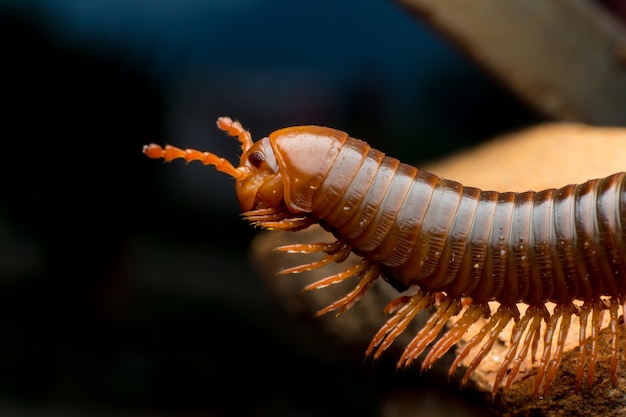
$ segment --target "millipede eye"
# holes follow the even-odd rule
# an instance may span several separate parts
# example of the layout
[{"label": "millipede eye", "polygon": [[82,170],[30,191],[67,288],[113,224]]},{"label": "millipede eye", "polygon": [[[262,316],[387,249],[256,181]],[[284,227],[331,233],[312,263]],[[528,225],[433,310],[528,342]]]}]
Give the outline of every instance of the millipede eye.
[{"label": "millipede eye", "polygon": [[264,162],[265,158],[262,153],[258,152],[254,152],[249,155],[248,159],[249,161],[254,167],[259,168],[263,162]]}]

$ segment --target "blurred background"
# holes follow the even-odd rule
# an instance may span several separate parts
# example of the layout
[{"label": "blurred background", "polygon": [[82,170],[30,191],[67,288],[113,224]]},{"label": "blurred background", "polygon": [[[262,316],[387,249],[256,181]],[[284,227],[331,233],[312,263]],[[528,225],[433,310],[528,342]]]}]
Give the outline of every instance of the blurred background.
[{"label": "blurred background", "polygon": [[460,399],[457,388],[437,387],[414,374],[394,374],[392,363],[363,361],[363,352],[343,349],[306,322],[290,317],[272,297],[248,261],[247,250],[255,230],[240,220],[232,179],[208,167],[180,162],[164,164],[141,155],[142,145],[153,142],[208,150],[236,162],[238,145],[215,128],[216,117],[227,115],[240,120],[256,140],[276,129],[299,124],[318,124],[339,128],[406,162],[426,162],[474,145],[490,137],[544,120],[407,11],[392,2],[382,0],[297,2],[281,0],[110,0],[4,0],[0,2],[0,92],[2,148],[0,214],[0,415],[33,416],[100,415],[135,416],[279,416],[388,415],[405,391],[410,402],[423,392],[423,415],[444,406],[457,413],[472,399]]}]

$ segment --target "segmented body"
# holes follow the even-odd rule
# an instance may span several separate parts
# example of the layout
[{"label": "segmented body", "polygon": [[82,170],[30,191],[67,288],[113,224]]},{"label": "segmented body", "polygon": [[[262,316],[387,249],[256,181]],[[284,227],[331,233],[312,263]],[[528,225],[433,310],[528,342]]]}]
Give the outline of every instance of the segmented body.
[{"label": "segmented body", "polygon": [[[465,373],[464,382],[491,348],[502,329],[512,320],[516,322],[510,347],[498,373],[493,393],[502,385],[508,390],[531,346],[535,349],[543,327],[544,345],[534,392],[547,392],[559,366],[572,315],[578,314],[581,325],[576,390],[580,383],[587,354],[585,343],[588,316],[592,314],[592,337],[597,337],[603,311],[609,310],[613,337],[612,380],[616,382],[617,313],[626,291],[626,173],[555,189],[524,193],[483,191],[441,178],[387,156],[359,140],[332,129],[310,126],[283,129],[255,143],[237,122],[222,117],[217,125],[240,139],[244,151],[238,169],[212,154],[151,145],[144,149],[148,156],[203,161],[236,178],[238,198],[248,220],[267,229],[298,230],[318,222],[338,239],[333,243],[300,244],[277,248],[285,252],[324,253],[323,259],[283,271],[287,273],[301,272],[344,260],[351,251],[361,257],[361,261],[306,288],[322,288],[355,275],[360,278],[354,290],[319,312],[344,311],[361,298],[380,274],[397,289],[417,288],[413,295],[397,298],[386,310],[394,314],[373,338],[367,353],[378,357],[408,325],[417,312],[434,305],[436,311],[405,349],[397,366],[406,367],[432,345],[421,366],[426,369],[451,348],[482,315],[489,320],[458,354],[450,373],[473,350],[478,350]],[[591,387],[597,352],[591,349],[588,370],[588,383]],[[455,316],[460,316],[438,341],[434,341],[446,323]],[[492,315],[488,301],[499,301],[500,308]],[[521,317],[516,304],[527,304],[526,312]],[[557,304],[552,313],[544,306],[548,300]],[[555,348],[552,339],[558,327]]]},{"label": "segmented body", "polygon": [[465,187],[454,181],[443,179],[387,156],[356,139],[348,138],[313,199],[312,214],[321,219],[329,230],[364,258],[380,264],[382,272],[387,278],[407,287],[414,285],[431,292],[444,292],[450,297],[469,296],[476,302],[495,300],[504,304],[522,302],[531,305],[552,301],[559,303],[624,294],[626,282],[626,190],[624,173],[575,185],[538,192],[500,193]]}]

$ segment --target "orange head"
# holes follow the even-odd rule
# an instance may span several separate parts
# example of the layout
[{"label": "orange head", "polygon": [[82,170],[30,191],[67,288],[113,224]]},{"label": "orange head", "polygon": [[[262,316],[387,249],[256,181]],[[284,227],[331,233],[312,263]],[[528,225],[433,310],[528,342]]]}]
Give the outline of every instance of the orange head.
[{"label": "orange head", "polygon": [[348,136],[346,133],[328,128],[313,126],[303,126],[281,129],[254,143],[249,132],[243,129],[240,123],[226,117],[220,117],[217,122],[218,127],[232,136],[237,136],[242,146],[242,153],[239,166],[235,168],[230,162],[211,153],[189,149],[183,150],[169,145],[164,148],[155,144],[145,145],[143,151],[149,158],[164,158],[167,162],[180,157],[188,162],[197,160],[206,165],[214,165],[217,170],[225,173],[236,179],[236,190],[240,206],[244,212],[256,209],[277,207],[283,203],[291,212],[311,212],[313,196],[322,183],[330,167]]}]

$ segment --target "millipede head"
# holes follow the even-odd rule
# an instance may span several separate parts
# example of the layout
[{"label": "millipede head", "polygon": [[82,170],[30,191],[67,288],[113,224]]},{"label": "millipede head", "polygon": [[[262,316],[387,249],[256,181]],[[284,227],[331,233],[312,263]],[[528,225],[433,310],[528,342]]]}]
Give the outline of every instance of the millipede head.
[{"label": "millipede head", "polygon": [[256,142],[252,140],[250,133],[244,129],[240,123],[228,117],[220,117],[217,121],[217,127],[229,135],[238,138],[242,148],[239,166],[235,167],[229,161],[214,154],[193,149],[182,149],[169,145],[162,147],[156,144],[151,144],[143,146],[143,153],[150,158],[155,159],[163,158],[167,162],[180,158],[188,162],[199,161],[205,165],[213,165],[217,170],[226,174],[237,180],[236,187],[239,202],[243,211],[249,211],[255,209],[273,207],[280,205],[283,199],[283,181],[269,138],[264,138]]}]

